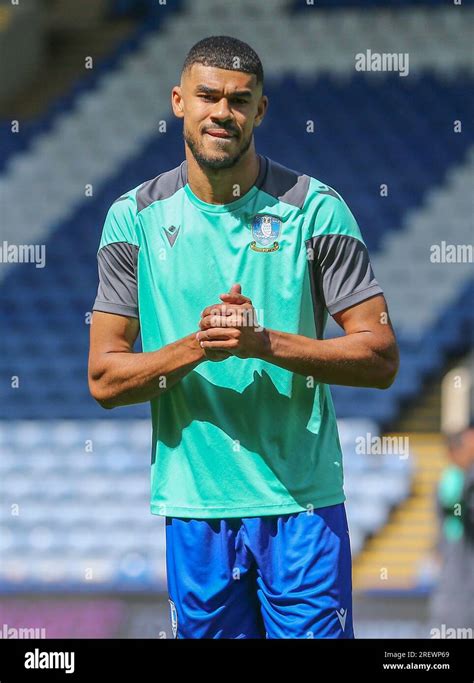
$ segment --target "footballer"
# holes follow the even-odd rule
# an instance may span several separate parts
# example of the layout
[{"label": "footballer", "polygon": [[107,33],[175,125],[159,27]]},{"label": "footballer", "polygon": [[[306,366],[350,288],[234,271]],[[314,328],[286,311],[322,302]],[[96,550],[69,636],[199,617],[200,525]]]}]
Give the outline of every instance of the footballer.
[{"label": "footballer", "polygon": [[[212,36],[197,42],[186,56],[179,84],[171,92],[172,111],[183,123],[185,158],[180,165],[122,194],[111,206],[105,220],[98,250],[99,285],[93,309],[89,361],[89,385],[92,396],[106,409],[150,401],[152,418],[151,513],[165,517],[167,581],[174,638],[353,638],[350,541],[344,503],[342,455],[329,384],[388,389],[397,375],[399,354],[382,289],[375,278],[367,249],[355,218],[338,192],[315,178],[292,169],[256,151],[253,130],[262,123],[268,106],[261,61],[250,45],[229,36]],[[340,338],[323,339],[328,314],[345,332]],[[134,352],[134,344],[140,332],[143,352]]]}]

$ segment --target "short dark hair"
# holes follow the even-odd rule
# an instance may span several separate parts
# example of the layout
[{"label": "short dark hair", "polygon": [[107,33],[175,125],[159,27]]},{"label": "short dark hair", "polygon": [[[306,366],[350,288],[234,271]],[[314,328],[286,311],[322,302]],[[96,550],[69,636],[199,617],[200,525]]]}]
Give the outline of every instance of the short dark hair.
[{"label": "short dark hair", "polygon": [[198,63],[208,66],[230,70],[241,71],[246,73],[255,74],[257,82],[263,84],[264,78],[263,67],[260,59],[256,52],[246,43],[238,39],[228,36],[211,36],[201,40],[192,47],[188,53],[183,65],[182,73],[190,69],[193,64]]}]

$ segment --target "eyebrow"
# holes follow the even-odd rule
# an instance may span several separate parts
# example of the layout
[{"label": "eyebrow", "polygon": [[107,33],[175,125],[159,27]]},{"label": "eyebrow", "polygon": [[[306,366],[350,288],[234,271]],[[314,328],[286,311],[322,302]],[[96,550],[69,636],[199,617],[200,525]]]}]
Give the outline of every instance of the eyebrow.
[{"label": "eyebrow", "polygon": [[[207,94],[220,94],[221,91],[217,89],[209,87],[204,84],[200,84],[196,86],[196,92],[201,92]],[[251,97],[253,93],[249,90],[241,90],[239,91],[235,91],[229,95],[231,97]]]}]

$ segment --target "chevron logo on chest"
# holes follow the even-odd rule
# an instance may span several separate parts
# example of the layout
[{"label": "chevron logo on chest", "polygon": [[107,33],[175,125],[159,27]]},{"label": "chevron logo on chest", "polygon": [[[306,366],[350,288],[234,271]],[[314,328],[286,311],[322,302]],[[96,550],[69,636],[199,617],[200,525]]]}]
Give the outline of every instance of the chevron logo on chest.
[{"label": "chevron logo on chest", "polygon": [[180,230],[180,226],[177,227],[173,225],[172,225],[168,228],[163,228],[165,234],[171,247],[173,247],[174,244],[176,240]]}]

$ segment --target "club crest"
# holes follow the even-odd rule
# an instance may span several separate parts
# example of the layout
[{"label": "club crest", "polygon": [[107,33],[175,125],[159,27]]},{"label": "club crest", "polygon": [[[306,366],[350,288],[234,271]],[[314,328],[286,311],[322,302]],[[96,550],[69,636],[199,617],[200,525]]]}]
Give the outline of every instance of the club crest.
[{"label": "club crest", "polygon": [[279,250],[279,244],[277,240],[280,234],[281,226],[281,221],[278,217],[267,215],[257,215],[253,217],[251,224],[252,236],[255,240],[250,243],[250,248],[256,251],[267,252]]}]

